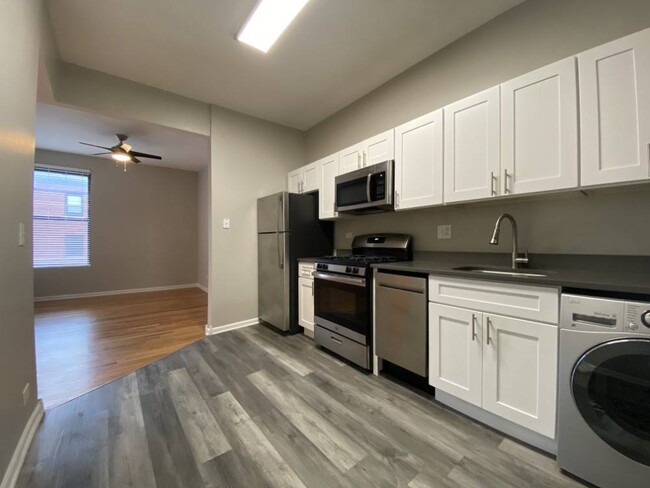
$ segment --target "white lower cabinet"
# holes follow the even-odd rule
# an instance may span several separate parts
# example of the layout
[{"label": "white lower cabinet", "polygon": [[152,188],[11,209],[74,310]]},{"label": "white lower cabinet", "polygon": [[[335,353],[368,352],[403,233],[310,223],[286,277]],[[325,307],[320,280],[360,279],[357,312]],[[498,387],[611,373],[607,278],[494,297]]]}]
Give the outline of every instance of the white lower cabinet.
[{"label": "white lower cabinet", "polygon": [[482,408],[550,438],[555,438],[557,372],[558,328],[555,326],[489,314],[484,314],[483,318],[485,334],[483,354],[483,393]]},{"label": "white lower cabinet", "polygon": [[456,397],[480,407],[482,403],[482,314],[473,312],[469,310],[429,303],[429,381],[431,385]]},{"label": "white lower cabinet", "polygon": [[314,306],[313,283],[313,278],[312,273],[314,269],[313,263],[305,262],[299,262],[298,293],[298,324],[303,327],[305,335],[313,337],[314,331]]},{"label": "white lower cabinet", "polygon": [[[549,324],[501,315],[481,310],[446,305],[430,302],[429,307],[429,384],[437,389],[518,425],[551,439],[555,439],[558,339],[558,324]],[[540,294],[558,293],[556,289],[540,288]],[[518,285],[507,285],[514,290]],[[435,283],[436,279],[431,278],[429,283]]]}]

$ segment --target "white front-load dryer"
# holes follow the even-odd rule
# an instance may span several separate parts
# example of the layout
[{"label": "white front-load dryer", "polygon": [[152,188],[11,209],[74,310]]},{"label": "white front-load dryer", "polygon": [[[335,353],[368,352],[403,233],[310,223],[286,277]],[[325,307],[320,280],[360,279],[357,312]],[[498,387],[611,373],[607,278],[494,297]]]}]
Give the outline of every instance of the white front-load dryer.
[{"label": "white front-load dryer", "polygon": [[559,353],[558,432],[558,464],[562,469],[602,488],[650,488],[650,303],[564,294],[562,298]]}]

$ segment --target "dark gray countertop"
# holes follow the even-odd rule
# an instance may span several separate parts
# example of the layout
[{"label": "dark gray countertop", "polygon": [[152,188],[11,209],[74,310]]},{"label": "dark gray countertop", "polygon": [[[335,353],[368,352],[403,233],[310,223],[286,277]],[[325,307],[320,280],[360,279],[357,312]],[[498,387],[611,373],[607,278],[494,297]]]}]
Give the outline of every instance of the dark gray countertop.
[{"label": "dark gray countertop", "polygon": [[543,277],[515,277],[480,273],[473,271],[464,271],[453,269],[462,266],[489,266],[508,268],[510,264],[510,254],[489,253],[416,252],[413,261],[371,265],[374,268],[406,272],[433,274],[445,276],[524,284],[632,294],[650,295],[650,256],[606,256],[584,255],[542,254],[531,255],[528,270],[542,272],[548,275]]}]

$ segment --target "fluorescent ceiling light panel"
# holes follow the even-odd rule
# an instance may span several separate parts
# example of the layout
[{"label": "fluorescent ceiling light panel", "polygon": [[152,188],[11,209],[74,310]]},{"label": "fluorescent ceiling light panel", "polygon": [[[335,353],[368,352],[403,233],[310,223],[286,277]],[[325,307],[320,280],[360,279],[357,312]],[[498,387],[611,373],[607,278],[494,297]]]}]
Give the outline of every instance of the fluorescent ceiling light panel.
[{"label": "fluorescent ceiling light panel", "polygon": [[260,0],[255,9],[250,16],[242,29],[237,36],[238,40],[266,53],[272,46],[292,21],[305,6],[309,0]]}]

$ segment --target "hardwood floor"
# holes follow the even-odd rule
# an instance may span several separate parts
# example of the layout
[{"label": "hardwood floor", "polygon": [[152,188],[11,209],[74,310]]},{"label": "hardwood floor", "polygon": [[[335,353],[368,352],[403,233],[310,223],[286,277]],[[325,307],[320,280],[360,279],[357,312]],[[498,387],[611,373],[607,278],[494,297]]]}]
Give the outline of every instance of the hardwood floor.
[{"label": "hardwood floor", "polygon": [[204,337],[204,329],[207,319],[207,294],[198,288],[183,289],[122,295],[39,302],[35,303],[35,334],[39,398],[43,400],[46,409],[51,408],[134,371]]},{"label": "hardwood floor", "polygon": [[310,340],[301,335],[282,337],[259,325],[206,338],[148,366],[48,412],[30,448],[17,487],[193,487],[412,487],[573,487],[582,485],[560,473],[553,459],[532,450],[443,407],[427,395],[415,392],[383,377],[367,376],[315,348]]}]

